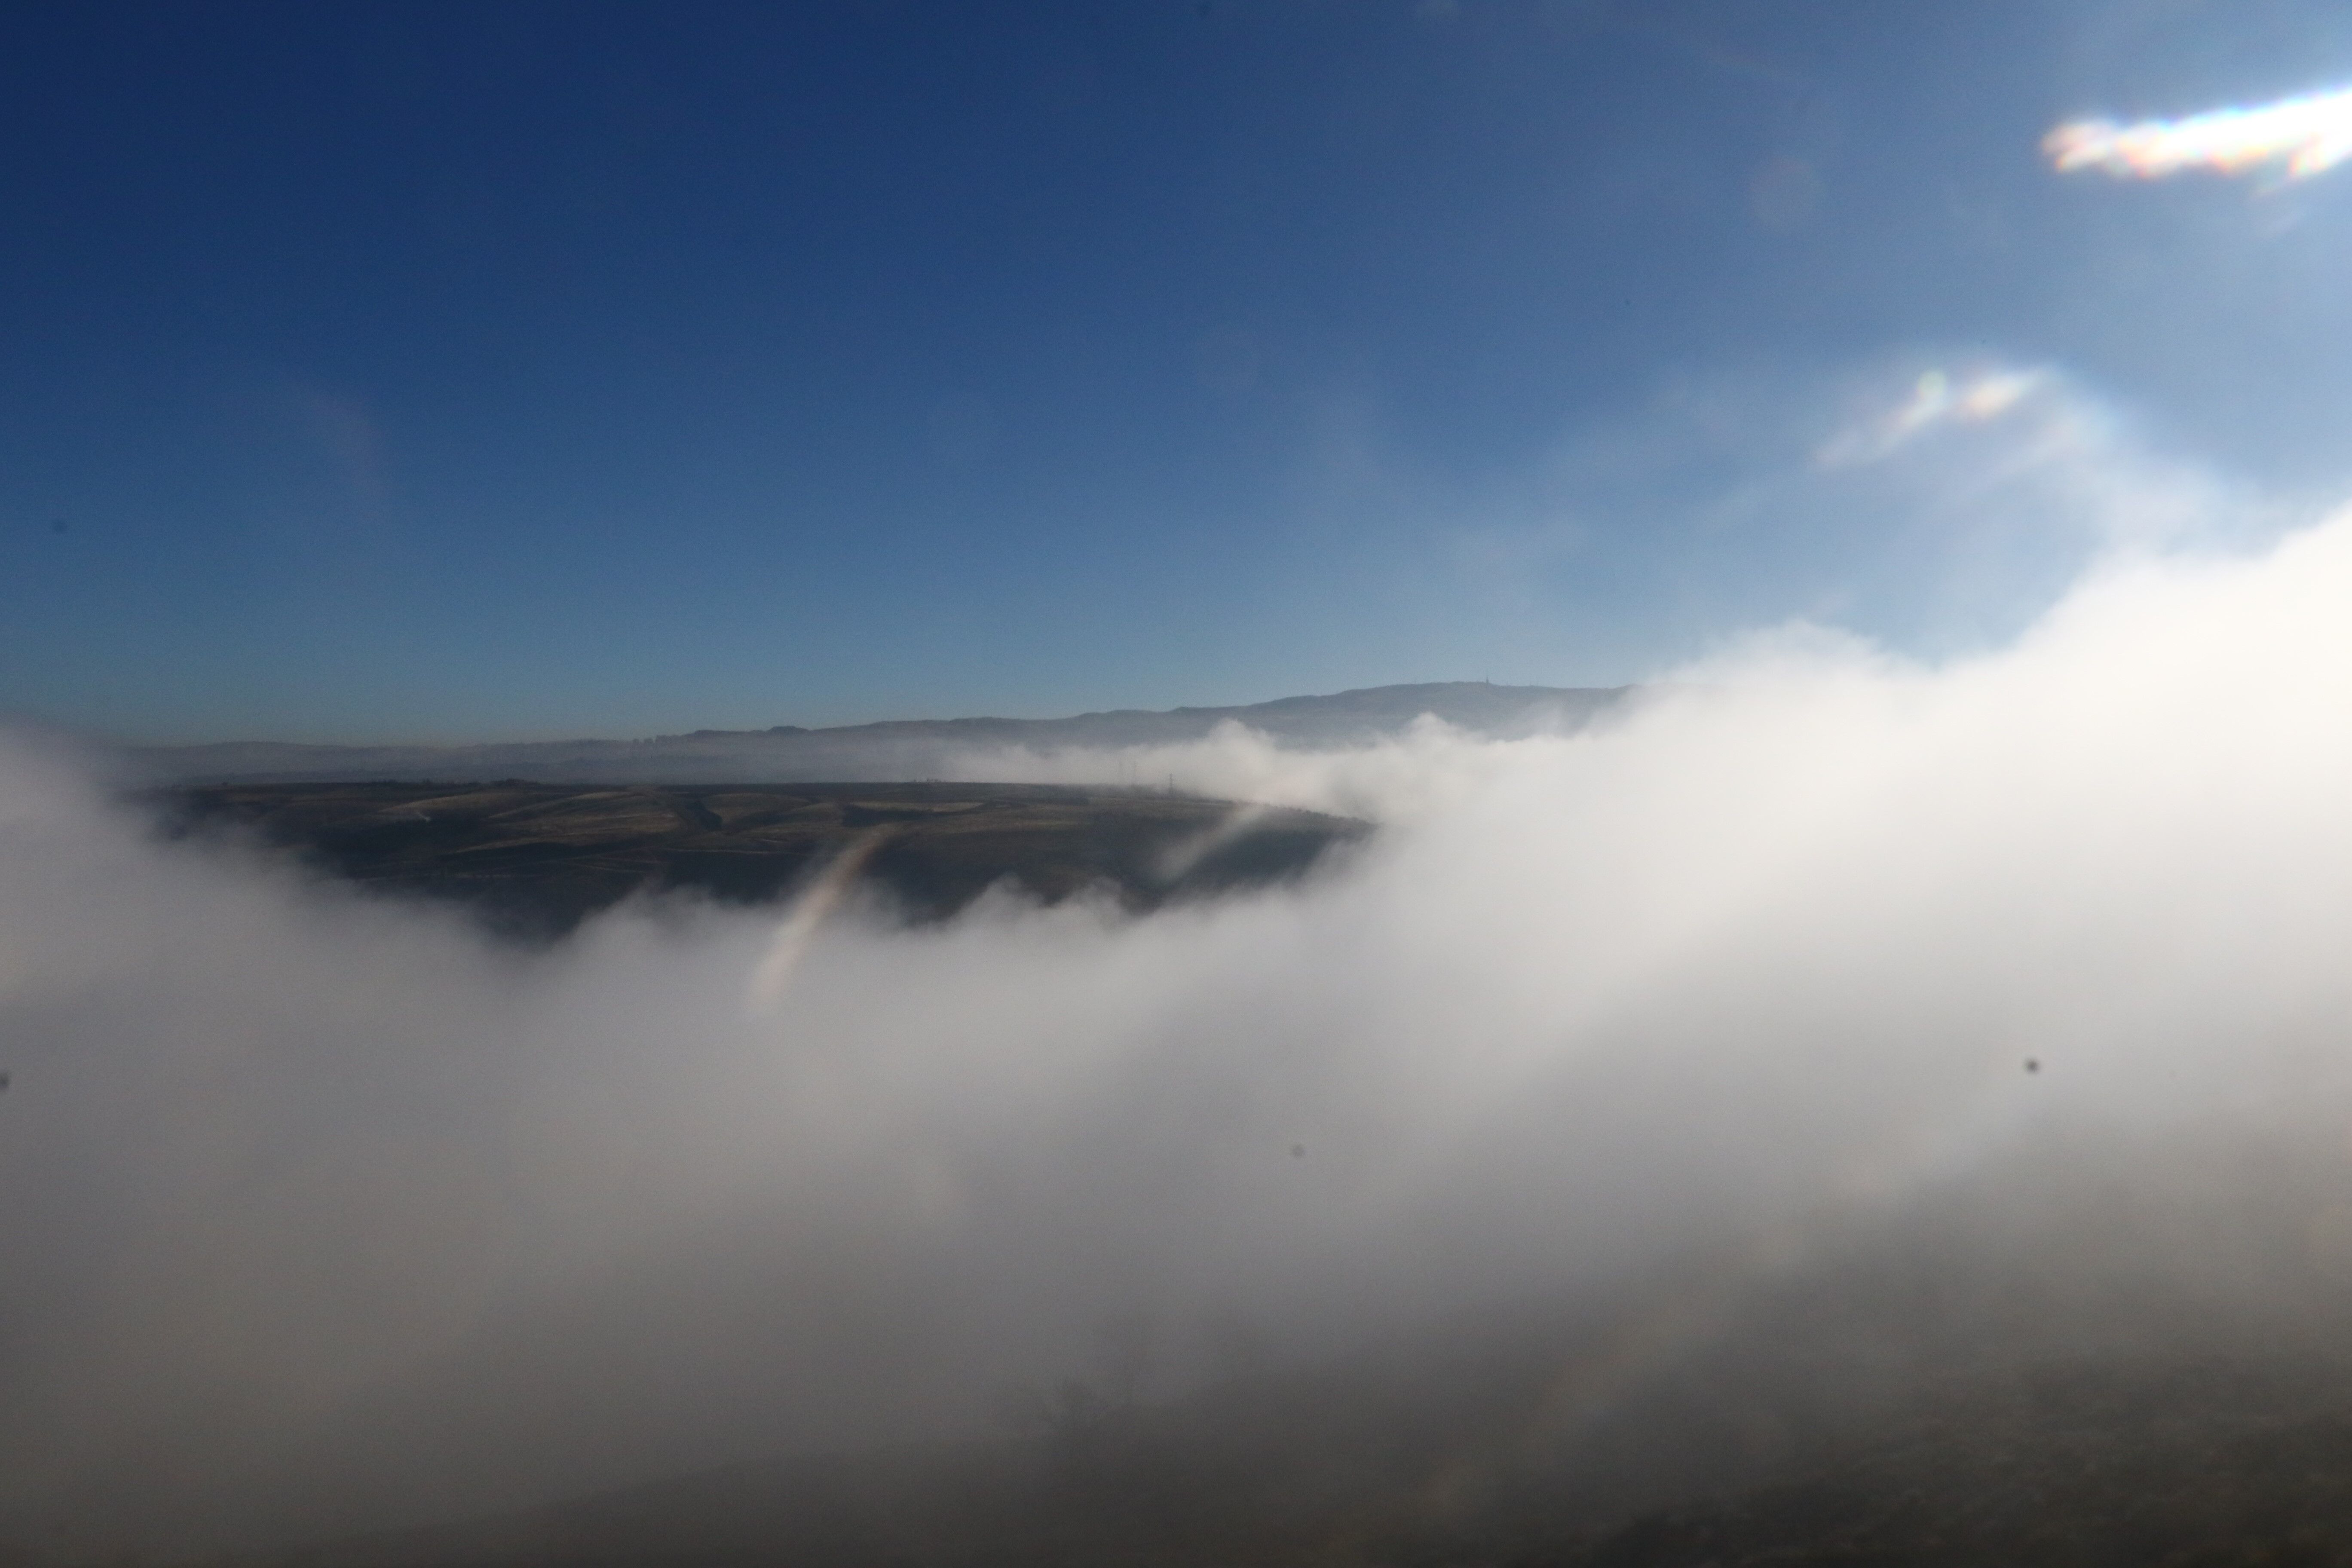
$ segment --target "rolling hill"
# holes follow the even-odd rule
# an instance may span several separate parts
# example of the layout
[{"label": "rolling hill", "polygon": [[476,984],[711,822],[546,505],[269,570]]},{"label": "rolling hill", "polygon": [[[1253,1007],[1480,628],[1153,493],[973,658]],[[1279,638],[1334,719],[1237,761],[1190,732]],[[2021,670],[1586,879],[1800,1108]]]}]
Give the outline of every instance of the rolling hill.
[{"label": "rolling hill", "polygon": [[1164,711],[1117,710],[1045,720],[979,718],[893,721],[812,729],[786,725],[754,731],[704,730],[638,740],[586,739],[437,747],[409,745],[320,745],[256,742],[130,749],[123,757],[135,774],[152,783],[441,780],[520,776],[550,783],[694,784],[916,779],[955,775],[965,759],[1017,749],[1043,752],[1171,745],[1202,740],[1225,722],[1244,725],[1286,747],[1318,750],[1359,745],[1399,733],[1424,714],[1480,735],[1505,737],[1575,730],[1624,699],[1631,688],[1569,689],[1456,682],[1381,687],[1231,707],[1186,707]]}]

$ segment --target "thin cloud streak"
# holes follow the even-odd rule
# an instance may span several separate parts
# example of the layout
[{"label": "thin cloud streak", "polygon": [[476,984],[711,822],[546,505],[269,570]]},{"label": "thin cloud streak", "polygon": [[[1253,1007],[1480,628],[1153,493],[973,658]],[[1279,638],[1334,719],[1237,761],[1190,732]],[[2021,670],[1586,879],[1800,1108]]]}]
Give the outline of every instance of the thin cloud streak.
[{"label": "thin cloud streak", "polygon": [[2060,124],[2045,136],[2042,148],[2060,173],[2093,170],[2121,178],[2157,179],[2200,168],[2232,176],[2279,164],[2284,181],[2300,181],[2326,172],[2352,156],[2352,88],[2330,92],[2294,97],[2252,108],[2230,107],[2175,120],[2149,120],[2125,125],[2108,119],[2086,119]]},{"label": "thin cloud streak", "polygon": [[1952,424],[1979,425],[1995,420],[2051,384],[2048,373],[2035,370],[1991,370],[1953,373],[1932,368],[1920,374],[1905,400],[1874,418],[1843,429],[1817,449],[1816,463],[1830,469],[1882,461],[1935,427]]}]

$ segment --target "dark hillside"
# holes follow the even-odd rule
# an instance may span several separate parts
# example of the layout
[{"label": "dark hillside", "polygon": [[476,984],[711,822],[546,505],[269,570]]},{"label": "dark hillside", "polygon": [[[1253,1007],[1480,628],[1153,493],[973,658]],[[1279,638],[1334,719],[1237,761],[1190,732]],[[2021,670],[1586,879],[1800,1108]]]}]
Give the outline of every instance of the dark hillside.
[{"label": "dark hillside", "polygon": [[1107,887],[1131,909],[1279,880],[1304,873],[1331,845],[1360,838],[1368,826],[1323,815],[1153,794],[1023,784],[803,784],[580,788],[509,780],[494,784],[237,784],[156,792],[172,833],[245,830],[336,874],[380,889],[463,900],[518,934],[558,934],[637,890],[693,889],[729,902],[761,903],[784,896],[818,864],[856,844],[866,852],[862,875],[889,891],[917,918],[944,918],[1005,880],[1045,902]]},{"label": "dark hillside", "polygon": [[[656,1568],[656,1564],[1077,1568],[1087,1563],[1326,1568],[1731,1568],[1735,1565],[2029,1565],[2032,1568],[2210,1568],[2352,1563],[2352,1382],[2332,1363],[2050,1363],[1946,1383],[1797,1454],[1771,1457],[1788,1435],[1739,1428],[1766,1414],[1728,1400],[1653,1432],[1658,1408],[1601,1415],[1581,1440],[1558,1446],[1557,1385],[1592,1373],[1593,1360],[1499,1354],[1342,1367],[1232,1385],[1163,1408],[1123,1408],[1079,1386],[1064,1390],[1033,1434],[740,1466],[496,1519],[331,1543],[266,1568]],[[1664,1507],[1640,1500],[1673,1483],[1676,1432],[1708,1450],[1738,1437],[1748,1458],[1702,1454],[1690,1469],[1761,1468],[1770,1479]]]},{"label": "dark hillside", "polygon": [[[1927,1209],[1787,1274],[1694,1261],[1607,1299],[1470,1314],[1315,1364],[1260,1368],[1155,1404],[1077,1378],[1033,1397],[1020,1426],[991,1438],[759,1461],[468,1523],[342,1540],[267,1568],[655,1568],[655,1564],[1076,1568],[1107,1563],[1181,1568],[1732,1568],[1736,1565],[2029,1565],[2032,1568],[2214,1568],[2352,1563],[2352,1355],[2335,1275],[2279,1254],[2312,1217],[2312,1193],[2280,1186],[2271,1213],[2233,1226],[2270,1267],[2216,1293],[2192,1268],[2133,1278],[2113,1249],[2112,1226],[2070,1219],[2037,1235],[1939,1221]],[[2149,1195],[2127,1218],[2181,1217],[2201,1250],[2220,1219],[2178,1194]]]}]

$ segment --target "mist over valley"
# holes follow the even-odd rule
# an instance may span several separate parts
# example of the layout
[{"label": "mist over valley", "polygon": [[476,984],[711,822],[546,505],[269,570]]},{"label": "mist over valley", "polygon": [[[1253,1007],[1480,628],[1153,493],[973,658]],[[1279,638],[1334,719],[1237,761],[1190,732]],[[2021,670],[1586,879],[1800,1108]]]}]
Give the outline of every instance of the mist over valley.
[{"label": "mist over valley", "polygon": [[[2352,744],[2323,715],[2352,697],[2333,607],[2352,585],[2352,524],[2336,517],[2250,556],[2145,560],[2092,577],[2012,648],[1935,668],[1820,640],[1769,640],[1571,729],[1489,738],[1431,720],[1319,749],[1229,726],[1181,745],[1030,752],[1031,783],[842,785],[218,784],[125,793],[28,739],[7,761],[0,1241],[11,1256],[0,1534],[63,1563],[123,1552],[271,1563],[812,1562],[1691,1562],[1853,1540],[1908,1559],[2072,1561],[2066,1542],[2172,1539],[2241,1552],[2339,1538],[2352,1196],[2341,933],[2352,913]],[[463,900],[378,897],[457,877],[607,878],[529,946],[503,942]],[[889,893],[894,843],[955,894]],[[757,886],[693,869],[702,856],[765,853]]]}]

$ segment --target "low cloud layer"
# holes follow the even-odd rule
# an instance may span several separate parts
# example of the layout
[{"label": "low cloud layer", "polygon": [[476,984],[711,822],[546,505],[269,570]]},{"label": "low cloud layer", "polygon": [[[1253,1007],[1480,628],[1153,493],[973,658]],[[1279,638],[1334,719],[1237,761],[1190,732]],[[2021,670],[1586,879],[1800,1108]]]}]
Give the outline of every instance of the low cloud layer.
[{"label": "low cloud layer", "polygon": [[[1580,735],[1482,743],[1429,725],[1394,743],[1315,754],[1275,750],[1241,730],[1150,755],[973,758],[971,767],[1076,778],[1119,765],[1224,795],[1378,815],[1385,832],[1301,888],[1147,917],[990,900],[946,926],[908,931],[853,897],[822,919],[640,905],[601,919],[551,954],[502,951],[445,913],[374,902],[213,849],[167,847],[27,742],[0,758],[0,1536],[63,1552],[207,1550],[467,1512],[765,1453],[976,1427],[1011,1388],[1087,1369],[1111,1324],[1151,1324],[1150,1391],[1176,1392],[1245,1342],[1271,1357],[1315,1358],[1497,1301],[1603,1296],[1701,1253],[1750,1269],[1802,1268],[1810,1236],[1891,1225],[1937,1201],[2028,1227],[2089,1208],[2089,1150],[2115,1151],[2143,1194],[2212,1193],[2237,1152],[2307,1154],[2284,1258],[2112,1228],[2084,1270],[2205,1292],[2216,1316],[2342,1280],[2352,1228],[2326,1195],[2347,1150],[2352,927],[2352,514],[2246,554],[2112,558],[2009,648],[1932,668],[1814,635],[1766,638]],[[1682,1311],[1648,1353],[1681,1355],[1707,1314]]]}]

